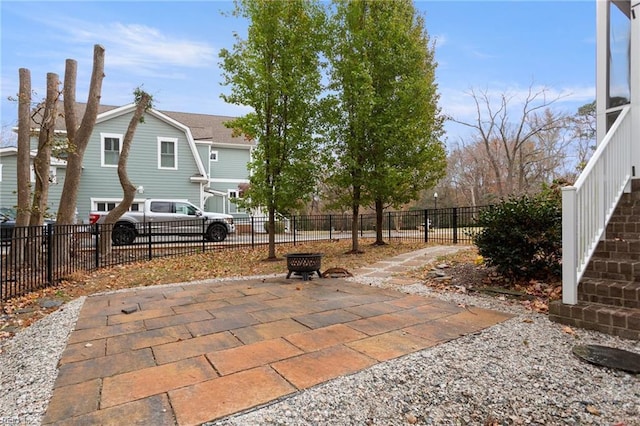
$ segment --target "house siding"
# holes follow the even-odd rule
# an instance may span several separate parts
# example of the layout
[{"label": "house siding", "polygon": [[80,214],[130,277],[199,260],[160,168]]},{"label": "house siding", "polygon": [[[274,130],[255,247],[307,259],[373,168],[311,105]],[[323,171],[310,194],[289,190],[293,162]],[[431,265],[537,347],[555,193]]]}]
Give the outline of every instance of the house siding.
[{"label": "house siding", "polygon": [[8,156],[0,157],[0,162],[2,165],[2,179],[0,182],[0,207],[11,208],[17,205],[17,196],[16,192],[17,188],[17,179],[16,156]]},{"label": "house siding", "polygon": [[[237,191],[240,183],[249,182],[249,172],[247,166],[250,159],[250,148],[245,146],[234,148],[235,147],[221,146],[207,142],[197,144],[197,150],[209,175],[210,179],[208,186],[213,190],[227,194],[231,190]],[[244,210],[240,208],[226,197],[224,199],[219,196],[211,196],[206,201],[204,208],[207,211],[225,212],[237,216],[244,216]],[[218,161],[210,161],[209,156],[210,150],[217,151],[218,155]]]},{"label": "house siding", "polygon": [[[230,203],[227,195],[230,190],[237,190],[239,183],[248,182],[247,164],[250,158],[251,145],[232,137],[229,131],[222,124],[228,117],[151,110],[145,114],[144,121],[137,127],[129,156],[127,167],[128,177],[134,185],[143,189],[136,193],[134,202],[139,203],[148,198],[173,198],[186,199],[208,211],[233,213],[237,211],[235,204]],[[119,137],[121,146],[135,106],[131,104],[123,107],[103,106],[83,157],[82,173],[78,190],[77,209],[77,220],[87,223],[89,212],[95,208],[95,203],[99,201],[114,203],[123,197],[116,166],[103,166],[102,137]],[[0,206],[13,207],[16,203],[16,193],[15,152],[4,151],[0,157],[3,178],[0,182]],[[159,138],[176,143],[176,167],[159,168]],[[65,176],[65,168],[57,167],[57,183],[50,186],[49,211],[53,216],[57,213]],[[204,140],[212,134],[217,143],[213,143],[219,157],[210,170],[209,147],[213,145],[210,140]],[[205,190],[206,185],[223,194],[209,197]],[[199,177],[206,179],[209,169],[212,174],[208,183],[202,179],[192,183],[192,178]],[[32,137],[30,142],[33,149],[37,148],[37,137]],[[57,122],[58,129],[64,132],[64,121]],[[190,142],[195,144],[196,153],[192,151]],[[190,139],[188,128],[195,139]],[[80,111],[84,104],[77,104]]]},{"label": "house siding", "polygon": [[[136,199],[153,198],[174,198],[187,199],[196,205],[200,205],[200,192],[198,184],[190,182],[190,177],[198,170],[194,160],[185,135],[181,130],[147,113],[143,122],[138,124],[132,144],[127,165],[128,178],[136,187],[143,186],[143,193],[136,193]],[[124,134],[133,113],[128,113],[96,124],[84,157],[82,178],[78,198],[78,209],[81,217],[87,220],[92,198],[105,198],[122,199],[122,191],[117,174],[117,167],[102,167],[101,162],[101,133]],[[158,168],[158,137],[177,138],[177,170],[172,170]]]},{"label": "house siding", "polygon": [[[12,208],[17,206],[17,157],[14,155],[0,157],[0,163],[2,166],[2,179],[0,182],[0,207],[7,207]],[[65,178],[66,168],[59,166],[53,166],[56,170],[56,183],[50,183],[49,188],[48,206],[46,216],[53,218],[57,215],[60,203],[60,197]],[[32,187],[36,184],[32,183]]]},{"label": "house siding", "polygon": [[227,179],[231,178],[238,179],[249,179],[249,174],[247,164],[250,158],[250,154],[248,149],[239,149],[223,147],[215,147],[211,148],[218,151],[218,162],[209,162],[209,176],[213,179]]}]

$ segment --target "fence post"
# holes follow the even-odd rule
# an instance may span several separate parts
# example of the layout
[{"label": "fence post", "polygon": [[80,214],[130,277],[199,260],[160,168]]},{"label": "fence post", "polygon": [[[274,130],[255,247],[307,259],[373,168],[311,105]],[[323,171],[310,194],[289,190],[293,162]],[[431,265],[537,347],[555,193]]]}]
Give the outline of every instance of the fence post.
[{"label": "fence post", "polygon": [[50,285],[53,281],[53,250],[52,246],[53,240],[52,235],[53,237],[53,226],[50,222],[46,225],[46,229],[47,235],[46,234],[47,257],[47,280]]},{"label": "fence post", "polygon": [[428,209],[424,209],[423,222],[424,240],[425,244],[427,241],[428,243],[429,220],[428,222]]},{"label": "fence post", "polygon": [[457,207],[452,208],[452,218],[453,238],[453,244],[457,244],[458,242],[458,216]]},{"label": "fence post", "polygon": [[329,214],[329,240],[332,240],[332,234],[333,230],[332,219],[333,215],[331,214]]},{"label": "fence post", "polygon": [[391,233],[392,223],[391,216],[391,212],[388,212],[388,239],[391,240]]},{"label": "fence post", "polygon": [[202,225],[203,223],[201,236],[202,238],[202,248],[203,254],[206,250],[206,218],[203,217],[202,220]]},{"label": "fence post", "polygon": [[363,216],[361,213],[360,218],[360,236],[363,237]]},{"label": "fence post", "polygon": [[293,244],[295,247],[296,243],[296,217],[294,214],[292,217],[292,229],[289,231],[293,233]]},{"label": "fence post", "polygon": [[250,216],[251,220],[251,244],[252,248],[255,248],[255,231],[254,216]]},{"label": "fence post", "polygon": [[147,223],[142,225],[145,226],[146,224],[148,236],[148,260],[152,260],[153,258],[153,252],[152,235],[151,230],[152,230],[151,226],[151,222],[147,222]]},{"label": "fence post", "polygon": [[94,257],[95,265],[96,270],[100,267],[99,260],[100,255],[99,251],[100,243],[100,225],[96,223],[92,225],[92,232],[95,236],[95,244],[94,251],[95,255]]}]

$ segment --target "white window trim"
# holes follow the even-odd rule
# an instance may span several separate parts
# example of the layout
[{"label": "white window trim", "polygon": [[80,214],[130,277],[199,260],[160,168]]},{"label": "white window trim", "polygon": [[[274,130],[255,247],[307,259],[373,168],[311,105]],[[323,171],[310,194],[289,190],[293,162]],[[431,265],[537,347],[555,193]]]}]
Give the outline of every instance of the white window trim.
[{"label": "white window trim", "polygon": [[[229,199],[239,199],[239,191],[236,189],[228,189],[227,191],[227,195]],[[234,196],[231,195],[233,194]]]},{"label": "white window trim", "polygon": [[[216,150],[210,149],[209,154],[209,161],[212,162],[218,162],[219,158],[219,154],[218,150]],[[214,156],[215,158],[213,159],[211,158],[213,154],[215,154]]]},{"label": "white window trim", "polygon": [[119,147],[119,151],[121,154],[123,142],[123,134],[105,133],[100,133],[101,145],[101,152],[100,150],[101,158],[101,167],[108,167],[117,168],[117,165],[105,164],[105,160],[104,156],[105,150],[105,138],[116,138],[120,140]]},{"label": "white window trim", "polygon": [[[176,138],[161,137],[157,137],[157,163],[158,169],[173,170],[178,170],[178,139]],[[161,146],[162,142],[170,142],[174,144],[174,167],[163,167],[161,164]]]},{"label": "white window trim", "polygon": [[[122,198],[90,198],[91,207],[91,211],[96,211],[98,203],[115,203],[116,205],[122,201]],[[139,204],[142,208],[144,205],[145,199],[139,198],[135,198],[132,202],[132,204]]]},{"label": "white window trim", "polygon": [[3,178],[3,164],[0,164],[0,182],[2,182]]},{"label": "white window trim", "polygon": [[[52,184],[57,184],[57,167],[53,166],[50,166],[49,171],[49,183]],[[30,164],[30,181],[33,185],[36,181],[35,167],[34,164]],[[0,171],[1,173],[1,168]]]}]

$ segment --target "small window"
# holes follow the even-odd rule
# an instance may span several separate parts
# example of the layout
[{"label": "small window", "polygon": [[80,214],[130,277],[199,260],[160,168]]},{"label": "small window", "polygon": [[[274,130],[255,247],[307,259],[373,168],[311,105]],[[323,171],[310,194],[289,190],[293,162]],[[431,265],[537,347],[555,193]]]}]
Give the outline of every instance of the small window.
[{"label": "small window", "polygon": [[168,202],[161,202],[157,201],[159,202],[151,202],[150,205],[150,209],[152,212],[161,213],[172,213],[172,204],[174,203]]},{"label": "small window", "polygon": [[110,211],[114,209],[117,203],[115,202],[97,202],[96,205],[96,209],[97,211],[106,212]]},{"label": "small window", "polygon": [[228,190],[228,196],[231,200],[232,199],[238,198],[238,191],[236,190]]},{"label": "small window", "polygon": [[209,158],[211,162],[217,162],[218,160],[218,151],[212,150],[210,150],[210,153]]},{"label": "small window", "polygon": [[[114,209],[119,202],[120,201],[95,201],[95,210],[102,212],[108,212]],[[140,211],[140,203],[135,202],[130,206],[129,211]]]},{"label": "small window", "polygon": [[121,141],[123,136],[114,134],[101,134],[102,147],[101,156],[101,165],[104,167],[117,167],[122,146]]},{"label": "small window", "polygon": [[175,205],[176,213],[187,215],[194,216],[196,215],[196,211],[195,208],[191,205],[186,203],[176,202]]},{"label": "small window", "polygon": [[177,139],[173,138],[158,138],[158,169],[177,169]]}]

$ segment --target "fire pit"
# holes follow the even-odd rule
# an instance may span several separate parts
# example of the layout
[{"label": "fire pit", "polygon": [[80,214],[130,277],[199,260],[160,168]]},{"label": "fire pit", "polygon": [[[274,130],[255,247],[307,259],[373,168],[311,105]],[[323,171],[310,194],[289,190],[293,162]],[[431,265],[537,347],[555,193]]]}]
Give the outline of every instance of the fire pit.
[{"label": "fire pit", "polygon": [[303,281],[309,280],[313,272],[317,272],[318,276],[321,277],[320,269],[321,265],[321,257],[324,256],[320,253],[292,253],[286,255],[288,273],[286,278],[288,279],[293,272],[297,275],[302,275]]}]

